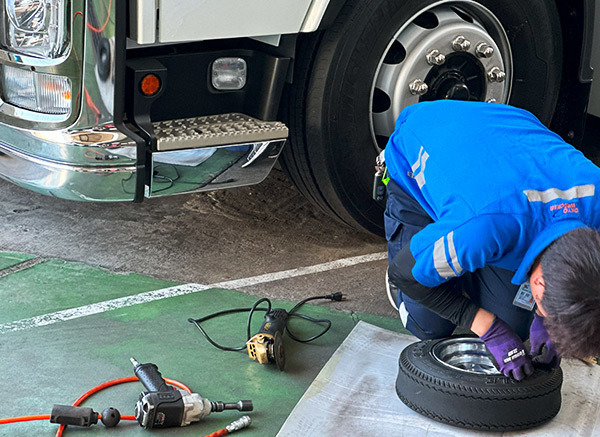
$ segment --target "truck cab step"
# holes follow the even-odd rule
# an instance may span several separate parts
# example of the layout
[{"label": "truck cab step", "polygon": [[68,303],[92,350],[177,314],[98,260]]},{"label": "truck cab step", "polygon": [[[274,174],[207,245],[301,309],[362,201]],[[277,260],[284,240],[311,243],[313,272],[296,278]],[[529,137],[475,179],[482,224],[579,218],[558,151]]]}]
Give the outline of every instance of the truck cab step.
[{"label": "truck cab step", "polygon": [[153,124],[157,142],[157,151],[168,151],[194,148],[215,147],[226,145],[244,144],[287,139],[288,129],[285,124],[277,121],[264,121],[239,113],[224,114],[155,122]]}]

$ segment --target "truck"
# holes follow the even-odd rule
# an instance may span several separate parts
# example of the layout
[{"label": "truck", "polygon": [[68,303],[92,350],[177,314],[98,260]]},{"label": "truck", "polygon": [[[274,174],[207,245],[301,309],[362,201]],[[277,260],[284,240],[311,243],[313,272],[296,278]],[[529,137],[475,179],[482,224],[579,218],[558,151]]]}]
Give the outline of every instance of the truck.
[{"label": "truck", "polygon": [[[592,52],[595,0],[43,0],[0,0],[0,177],[21,186],[57,198],[98,202],[140,202],[148,198],[239,187],[262,182],[278,161],[302,194],[327,213],[352,227],[381,235],[384,209],[372,196],[374,159],[385,147],[399,113],[409,104],[438,99],[476,100],[517,106],[528,110],[568,142],[580,146],[592,85]],[[480,129],[465,118],[464,129]],[[427,128],[436,129],[435,119]]]}]

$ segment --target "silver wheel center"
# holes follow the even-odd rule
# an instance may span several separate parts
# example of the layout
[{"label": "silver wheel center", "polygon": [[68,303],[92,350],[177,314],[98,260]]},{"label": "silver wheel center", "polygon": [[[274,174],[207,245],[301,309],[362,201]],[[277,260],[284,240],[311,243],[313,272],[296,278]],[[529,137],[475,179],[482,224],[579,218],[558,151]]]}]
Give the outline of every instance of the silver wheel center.
[{"label": "silver wheel center", "polygon": [[446,366],[458,370],[472,373],[492,375],[499,373],[487,354],[486,348],[483,342],[477,338],[451,338],[442,341],[435,345],[432,351],[433,357]]},{"label": "silver wheel center", "polygon": [[380,62],[371,90],[371,130],[373,138],[379,149],[383,148],[394,129],[396,119],[405,107],[420,101],[444,99],[475,100],[504,103],[508,102],[512,81],[512,57],[508,39],[499,20],[486,8],[471,0],[452,1],[446,0],[438,2],[419,12],[402,27],[391,42]]}]

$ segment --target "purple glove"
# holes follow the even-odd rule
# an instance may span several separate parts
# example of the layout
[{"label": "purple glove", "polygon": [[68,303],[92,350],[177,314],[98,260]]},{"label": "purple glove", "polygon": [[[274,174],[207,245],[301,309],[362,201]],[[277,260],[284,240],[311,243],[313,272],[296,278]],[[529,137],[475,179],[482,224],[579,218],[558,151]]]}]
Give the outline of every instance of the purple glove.
[{"label": "purple glove", "polygon": [[556,368],[560,366],[561,359],[556,350],[544,325],[544,318],[536,313],[530,328],[530,337],[531,353],[535,358],[536,362],[544,364],[554,368]]},{"label": "purple glove", "polygon": [[501,373],[508,377],[512,376],[515,379],[519,381],[532,374],[534,370],[530,357],[527,353],[523,343],[510,326],[496,316],[494,321],[488,330],[481,337],[489,351],[494,357]]}]

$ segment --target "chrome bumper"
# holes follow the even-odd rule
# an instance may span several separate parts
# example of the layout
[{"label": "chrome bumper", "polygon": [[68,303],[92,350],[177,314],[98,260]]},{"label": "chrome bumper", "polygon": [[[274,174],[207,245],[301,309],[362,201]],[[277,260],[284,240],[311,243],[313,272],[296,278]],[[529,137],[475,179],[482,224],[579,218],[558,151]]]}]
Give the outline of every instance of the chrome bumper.
[{"label": "chrome bumper", "polygon": [[254,143],[162,152],[156,152],[152,154],[152,180],[150,186],[146,188],[146,197],[155,197],[232,188],[256,184],[262,182],[270,172],[279,156],[285,143],[282,139]]},{"label": "chrome bumper", "polygon": [[[86,143],[81,152],[91,164],[78,164],[68,163],[52,158],[27,153],[0,140],[0,176],[22,187],[47,195],[70,200],[107,202],[114,201],[134,201],[137,173],[135,164],[136,148],[128,138],[122,138],[116,142],[100,145]],[[285,143],[284,139],[263,142],[161,152],[151,154],[152,179],[146,182],[145,197],[156,197],[237,187],[259,183],[266,178],[277,159]],[[47,147],[38,144],[33,150],[47,149],[49,139],[23,132],[29,144],[35,137]],[[50,144],[53,148],[60,150],[63,144]],[[101,158],[94,161],[94,155]]]},{"label": "chrome bumper", "polygon": [[24,153],[9,145],[0,142],[0,177],[28,189],[51,196],[70,200],[89,201],[133,201],[135,194],[135,187],[136,169],[135,165],[93,165],[73,165]]}]

